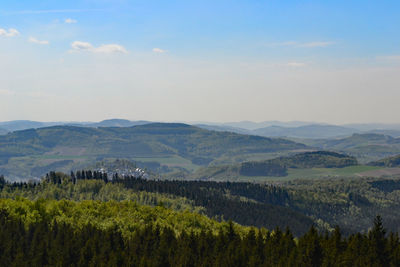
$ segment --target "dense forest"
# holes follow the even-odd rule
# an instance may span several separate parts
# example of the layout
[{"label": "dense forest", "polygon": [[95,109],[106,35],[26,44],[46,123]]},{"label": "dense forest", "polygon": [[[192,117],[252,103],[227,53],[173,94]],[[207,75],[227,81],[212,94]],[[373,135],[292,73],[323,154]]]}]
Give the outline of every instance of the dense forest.
[{"label": "dense forest", "polygon": [[[354,234],[348,237],[343,237],[338,227],[331,233],[319,233],[314,227],[298,238],[294,238],[289,229],[282,231],[278,228],[272,231],[253,228],[245,229],[230,222],[221,224],[191,213],[174,213],[164,208],[147,208],[127,203],[83,201],[83,202],[39,200],[34,202],[21,199],[18,200],[0,200],[0,261],[3,266],[400,266],[400,240],[398,235],[391,233],[387,235],[380,217],[376,218],[372,229],[366,234]],[[132,220],[130,209],[136,211]],[[110,221],[116,214],[118,220]],[[128,225],[132,221],[137,223]]]},{"label": "dense forest", "polygon": [[[397,232],[399,209],[391,203],[396,201],[398,180],[354,180],[294,181],[278,186],[249,183],[153,180],[115,174],[111,177],[99,171],[82,170],[68,174],[50,172],[39,182],[8,182],[0,175],[0,261],[9,266],[213,266],[398,266],[400,262],[400,238],[393,232],[387,234],[384,225]],[[371,230],[372,218],[383,211],[384,221],[378,216]]]},{"label": "dense forest", "polygon": [[368,165],[375,166],[393,167],[399,167],[400,165],[400,155],[396,155],[396,156],[389,157],[376,161],[375,161],[368,163]]},{"label": "dense forest", "polygon": [[240,175],[247,176],[285,176],[287,175],[287,167],[282,164],[269,161],[258,161],[260,162],[254,161],[250,162],[245,162],[240,164],[239,173]]},{"label": "dense forest", "polygon": [[100,172],[83,170],[69,175],[61,173],[50,172],[41,183],[8,183],[4,181],[1,185],[0,197],[15,198],[22,196],[34,200],[40,198],[82,200],[86,199],[105,200],[132,200],[141,204],[154,205],[163,204],[170,208],[195,210],[217,220],[231,220],[244,225],[263,227],[272,229],[278,226],[282,228],[290,227],[293,232],[297,235],[305,233],[313,223],[312,219],[286,206],[290,199],[287,191],[279,187],[273,186],[261,186],[257,184],[245,183],[194,181],[149,180],[130,176],[120,176],[116,174],[112,177],[108,177]]},{"label": "dense forest", "polygon": [[341,168],[351,166],[358,165],[357,159],[354,157],[339,153],[328,151],[317,151],[311,152],[299,153],[289,157],[282,157],[275,159],[269,160],[273,163],[280,164],[288,168]]},{"label": "dense forest", "polygon": [[281,157],[264,161],[252,162],[247,162],[241,163],[239,175],[250,176],[287,176],[287,172],[288,168],[297,168],[301,169],[318,168],[341,168],[351,166],[358,165],[357,158],[334,152],[326,151],[317,151],[313,152],[298,153],[292,156],[285,157]]},{"label": "dense forest", "polygon": [[289,227],[296,237],[303,234],[314,224],[321,231],[332,231],[336,225],[340,226],[343,234],[348,235],[358,232],[367,232],[371,223],[371,219],[378,215],[382,215],[386,228],[394,232],[400,231],[400,179],[377,179],[369,178],[339,179],[335,178],[311,180],[293,180],[283,183],[269,184],[199,181],[155,180],[131,177],[115,174],[109,177],[99,172],[84,170],[67,175],[62,173],[51,172],[39,183],[8,183],[4,181],[0,183],[0,197],[14,199],[21,197],[36,200],[41,198],[58,200],[65,199],[79,201],[83,200],[118,201],[130,200],[142,205],[161,206],[178,211],[186,210],[206,215],[211,218],[218,220],[231,220],[239,224],[273,229],[277,226],[282,228]]}]

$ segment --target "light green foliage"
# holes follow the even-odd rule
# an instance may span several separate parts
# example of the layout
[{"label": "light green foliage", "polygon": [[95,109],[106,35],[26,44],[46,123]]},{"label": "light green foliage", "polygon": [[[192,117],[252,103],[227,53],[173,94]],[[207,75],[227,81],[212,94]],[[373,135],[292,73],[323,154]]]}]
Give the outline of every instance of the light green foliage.
[{"label": "light green foliage", "polygon": [[33,188],[17,188],[11,189],[6,186],[0,193],[0,198],[14,198],[23,197],[31,200],[46,199],[53,199],[58,200],[65,199],[79,201],[86,200],[113,201],[120,201],[129,200],[144,205],[149,205],[154,206],[162,204],[165,207],[180,211],[186,210],[201,213],[203,212],[204,208],[200,207],[195,207],[192,201],[185,198],[171,195],[156,193],[141,191],[139,192],[124,188],[121,184],[104,183],[102,180],[79,180],[75,185],[64,180],[62,184],[42,183]]},{"label": "light green foliage", "polygon": [[[101,201],[85,200],[79,202],[67,200],[48,200],[40,199],[33,201],[22,198],[16,199],[0,199],[0,210],[5,209],[13,218],[21,218],[28,225],[32,223],[50,219],[51,221],[59,223],[66,223],[80,229],[84,226],[90,224],[99,229],[107,230],[105,229],[117,228],[125,237],[129,237],[138,229],[142,229],[148,224],[158,225],[163,228],[168,227],[172,229],[177,233],[181,233],[182,231],[191,232],[211,231],[216,234],[221,230],[229,228],[229,224],[225,222],[218,222],[200,214],[187,211],[178,212],[161,206],[152,207],[138,204],[131,201],[109,201],[105,202]],[[234,224],[235,230],[245,234],[250,228]]]}]

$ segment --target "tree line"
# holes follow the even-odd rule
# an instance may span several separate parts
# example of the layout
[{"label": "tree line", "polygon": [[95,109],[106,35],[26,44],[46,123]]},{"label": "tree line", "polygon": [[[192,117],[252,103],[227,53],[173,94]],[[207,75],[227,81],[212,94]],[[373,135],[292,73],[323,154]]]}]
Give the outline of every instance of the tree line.
[{"label": "tree line", "polygon": [[[290,200],[288,192],[282,188],[270,185],[262,185],[250,183],[217,182],[205,181],[154,180],[139,178],[132,176],[122,176],[116,173],[110,177],[103,173],[97,171],[81,170],[82,171],[73,172],[69,175],[57,172],[50,172],[43,178],[40,189],[47,183],[61,185],[66,183],[77,184],[93,180],[101,181],[107,184],[117,184],[122,186],[135,192],[148,192],[160,194],[165,194],[188,199],[192,201],[194,206],[204,208],[204,214],[211,218],[219,220],[231,220],[240,224],[249,226],[264,227],[272,229],[279,225],[281,228],[290,227],[295,235],[304,234],[313,223],[312,219],[285,206]],[[38,186],[38,183],[11,183],[7,184],[7,190],[21,189],[24,190],[30,190]]]},{"label": "tree line", "polygon": [[373,228],[366,234],[355,234],[346,238],[342,237],[340,229],[336,228],[332,233],[319,233],[313,226],[301,237],[295,239],[289,229],[282,231],[278,228],[273,231],[261,231],[252,228],[244,235],[237,232],[231,222],[226,229],[222,229],[216,234],[206,229],[199,232],[190,232],[184,231],[177,233],[170,228],[150,223],[141,228],[136,229],[133,236],[125,239],[116,228],[99,229],[89,223],[80,228],[76,228],[66,223],[58,223],[49,218],[26,225],[22,219],[11,216],[4,208],[0,212],[0,262],[4,266],[166,266],[329,266],[400,266],[400,243],[398,234],[391,233],[387,235],[379,216],[375,219]]}]

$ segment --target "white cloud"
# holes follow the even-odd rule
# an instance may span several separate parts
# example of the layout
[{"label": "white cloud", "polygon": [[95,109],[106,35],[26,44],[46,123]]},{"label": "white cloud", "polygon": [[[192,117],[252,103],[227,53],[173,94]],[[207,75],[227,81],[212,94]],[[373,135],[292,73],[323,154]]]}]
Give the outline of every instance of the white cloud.
[{"label": "white cloud", "polygon": [[91,44],[87,42],[76,41],[71,44],[72,50],[73,51],[86,51],[96,53],[127,53],[127,51],[123,46],[116,44],[110,44],[100,45],[99,47],[95,47]]},{"label": "white cloud", "polygon": [[305,43],[298,45],[301,47],[306,47],[310,48],[319,47],[326,47],[334,44],[334,42],[319,41],[317,42],[313,42]]},{"label": "white cloud", "polygon": [[45,40],[39,40],[33,37],[31,37],[27,40],[31,43],[32,43],[44,45],[48,45],[49,43],[49,41]]},{"label": "white cloud", "polygon": [[67,20],[66,18],[64,22],[68,24],[78,23],[76,22],[78,21],[70,18],[67,18]]},{"label": "white cloud", "polygon": [[0,89],[0,95],[7,96],[13,95],[16,94],[12,91],[5,89]]},{"label": "white cloud", "polygon": [[90,51],[94,49],[94,47],[89,43],[88,42],[74,41],[71,45],[72,49],[75,50],[79,51],[82,50]]},{"label": "white cloud", "polygon": [[94,52],[99,53],[127,53],[127,51],[123,46],[116,44],[108,44],[106,45],[102,45],[94,49]]},{"label": "white cloud", "polygon": [[0,28],[0,36],[10,37],[14,37],[19,35],[20,34],[19,31],[13,28],[10,28],[8,31],[4,29]]},{"label": "white cloud", "polygon": [[297,62],[290,62],[286,64],[288,65],[286,66],[293,67],[305,67],[306,65],[305,63]]},{"label": "white cloud", "polygon": [[151,50],[155,53],[164,53],[168,51],[166,50],[165,50],[158,48],[154,48]]}]

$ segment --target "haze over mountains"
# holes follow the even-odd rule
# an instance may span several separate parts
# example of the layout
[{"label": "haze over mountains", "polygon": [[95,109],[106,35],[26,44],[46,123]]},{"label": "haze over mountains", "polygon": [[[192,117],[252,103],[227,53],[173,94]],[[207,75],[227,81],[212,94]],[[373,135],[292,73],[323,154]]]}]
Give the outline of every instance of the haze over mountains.
[{"label": "haze over mountains", "polygon": [[[356,133],[376,133],[396,137],[400,137],[400,124],[380,124],[376,123],[364,124],[331,125],[331,124],[307,122],[296,121],[290,122],[270,121],[260,122],[243,121],[239,122],[218,123],[210,122],[187,123],[205,129],[219,131],[225,131],[243,134],[256,135],[270,137],[285,137],[313,139],[346,137]],[[59,125],[64,125],[88,127],[130,127],[140,125],[148,124],[153,122],[143,120],[133,121],[122,119],[110,119],[97,122],[43,122],[24,120],[20,120],[4,122],[0,122],[0,135],[9,132],[34,128],[40,128]]]},{"label": "haze over mountains", "polygon": [[153,123],[128,127],[82,127],[66,125],[16,131],[0,137],[0,172],[13,177],[39,177],[52,169],[59,169],[66,170],[107,158],[125,158],[141,162],[150,162],[167,167],[172,166],[190,171],[201,166],[205,166],[211,163],[229,163],[254,158],[263,158],[270,154],[300,150],[311,149],[305,145],[285,139],[263,137],[226,132],[211,131],[186,124],[172,123]]},{"label": "haze over mountains", "polygon": [[[0,123],[3,133],[9,132],[0,136],[0,172],[11,177],[39,177],[52,169],[66,171],[83,167],[103,159],[124,158],[137,162],[139,167],[149,168],[158,173],[193,172],[202,167],[235,164],[247,161],[266,160],[301,152],[323,150],[341,153],[355,157],[362,164],[400,154],[400,139],[393,136],[381,134],[389,131],[396,134],[396,125],[378,125],[374,124],[349,127],[323,124],[307,124],[303,122],[264,122],[260,123],[246,122],[215,124],[199,124],[191,125],[179,123],[155,123],[147,121],[133,121],[118,119],[112,119],[99,122],[53,122],[13,121]],[[393,127],[391,131],[383,127]],[[371,130],[375,127],[382,127],[377,130]],[[248,127],[242,129],[236,126]]]}]

